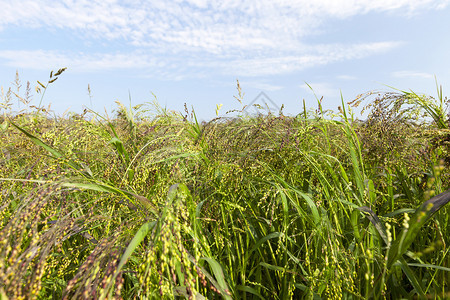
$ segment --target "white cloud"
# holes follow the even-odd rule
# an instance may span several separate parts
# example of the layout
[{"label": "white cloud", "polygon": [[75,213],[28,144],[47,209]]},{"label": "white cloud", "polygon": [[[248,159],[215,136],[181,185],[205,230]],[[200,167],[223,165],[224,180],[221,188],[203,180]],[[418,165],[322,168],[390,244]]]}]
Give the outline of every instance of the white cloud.
[{"label": "white cloud", "polygon": [[316,82],[314,83],[306,83],[300,86],[303,89],[309,92],[316,94],[319,98],[323,96],[324,97],[336,97],[340,95],[340,90],[325,82]]},{"label": "white cloud", "polygon": [[[132,70],[136,71],[136,76],[145,77],[156,77],[161,79],[176,80],[181,80],[188,77],[193,78],[200,78],[206,76],[204,70],[200,70],[196,64],[191,62],[187,64],[183,57],[178,58],[170,57],[172,58],[156,57],[141,51],[137,51],[130,53],[77,53],[58,51],[34,50],[17,51],[5,50],[0,50],[0,61],[7,60],[5,64],[14,68],[42,70],[58,69],[62,67],[66,67],[73,72],[90,72],[124,70]],[[196,72],[191,71],[196,68]]]},{"label": "white cloud", "polygon": [[340,75],[336,77],[338,78],[337,79],[349,81],[354,80],[358,79],[357,78],[356,76],[348,75]]},{"label": "white cloud", "polygon": [[388,51],[402,44],[397,42],[373,43],[349,45],[321,45],[304,47],[296,52],[274,56],[260,55],[250,59],[231,56],[222,58],[211,55],[193,55],[189,57],[166,56],[161,54],[154,54],[143,51],[136,51],[129,53],[95,53],[91,54],[40,50],[13,51],[9,50],[0,51],[0,59],[7,60],[6,64],[13,67],[47,70],[51,68],[67,67],[71,70],[81,72],[89,72],[105,70],[124,69],[150,70],[153,75],[169,79],[182,79],[185,73],[190,73],[189,77],[204,77],[208,70],[215,73],[220,73],[224,75],[247,76],[259,76],[283,74],[302,70],[309,67],[354,59],[358,59]]},{"label": "white cloud", "polygon": [[124,54],[92,54],[94,55],[79,54],[75,55],[71,53],[66,54],[61,52],[40,50],[32,51],[10,51],[0,51],[0,58],[8,60],[8,65],[21,68],[42,69],[57,68],[65,66],[76,71],[93,71],[109,69],[136,68],[143,68],[153,66],[165,67],[164,64],[144,55]]},{"label": "white cloud", "polygon": [[67,66],[80,71],[91,71],[122,68],[154,68],[156,73],[179,77],[183,75],[183,70],[199,70],[203,68],[239,76],[256,76],[287,73],[318,65],[363,58],[388,51],[402,44],[395,42],[384,42],[355,44],[307,45],[303,42],[304,38],[320,29],[323,21],[329,18],[343,18],[375,11],[391,11],[406,15],[427,9],[442,9],[449,4],[450,0],[264,0],[253,1],[221,0],[179,0],[175,1],[159,0],[148,1],[140,0],[65,0],[58,1],[41,0],[1,0],[0,31],[12,26],[28,29],[62,30],[69,35],[76,35],[87,43],[96,44],[113,41],[131,49],[126,52],[100,53],[86,53],[36,50],[22,51],[0,51],[0,57],[6,60],[6,64],[16,67],[21,66],[48,70],[52,66]]},{"label": "white cloud", "polygon": [[360,59],[371,55],[383,53],[401,45],[403,43],[395,42],[381,42],[379,43],[374,43],[347,45],[333,44],[335,45],[321,45],[314,47],[307,47],[307,49],[288,55],[273,57],[258,57],[250,59],[237,59],[230,62],[223,62],[221,66],[226,73],[247,76],[257,76],[283,74],[301,70],[310,67],[320,65],[355,59]]},{"label": "white cloud", "polygon": [[412,12],[428,9],[442,8],[449,4],[450,0],[384,0],[378,1],[362,0],[265,0],[241,2],[216,0],[210,1],[200,0],[178,1],[156,0],[151,1],[81,0],[52,1],[48,0],[3,0],[0,12],[0,29],[10,25],[28,28],[42,27],[73,30],[84,37],[107,39],[119,39],[131,44],[159,48],[162,52],[171,51],[177,52],[201,50],[211,53],[225,53],[252,50],[277,49],[281,44],[286,52],[300,46],[299,39],[311,33],[327,18],[342,18],[374,11],[387,11]]},{"label": "white cloud", "polygon": [[392,75],[393,77],[402,78],[420,78],[427,79],[435,77],[431,74],[425,72],[409,71],[395,71],[397,72],[393,72]]}]

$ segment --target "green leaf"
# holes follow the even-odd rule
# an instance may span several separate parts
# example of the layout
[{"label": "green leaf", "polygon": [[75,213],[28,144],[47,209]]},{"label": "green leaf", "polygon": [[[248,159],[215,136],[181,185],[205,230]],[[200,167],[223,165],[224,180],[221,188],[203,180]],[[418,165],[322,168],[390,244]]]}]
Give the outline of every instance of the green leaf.
[{"label": "green leaf", "polygon": [[[142,205],[155,215],[158,215],[157,209],[153,203],[150,200],[143,196],[121,189],[102,183],[93,183],[65,182],[58,182],[58,184],[63,187],[76,188],[97,191],[102,192],[113,193],[124,196],[128,199],[137,199],[140,203]],[[0,181],[30,182],[44,184],[48,182],[44,180],[30,180],[24,179],[4,178],[0,178]],[[130,208],[137,208],[133,205],[129,205]]]},{"label": "green leaf", "polygon": [[286,269],[282,267],[277,266],[262,262],[258,265],[260,265],[270,270],[283,272],[287,270]]},{"label": "green leaf", "polygon": [[390,242],[389,242],[386,229],[384,225],[380,220],[378,216],[368,207],[367,206],[363,206],[358,208],[365,216],[374,226],[388,247],[390,246]]},{"label": "green leaf", "polygon": [[402,208],[386,214],[382,216],[385,217],[394,217],[394,216],[406,213],[414,213],[415,211],[415,209],[409,208]]},{"label": "green leaf", "polygon": [[307,298],[309,299],[318,300],[322,300],[322,298],[317,294],[312,291],[311,287],[308,287],[302,284],[296,283],[294,283],[294,285],[297,289],[298,288],[304,292],[305,292],[312,298]]},{"label": "green leaf", "polygon": [[240,291],[249,293],[254,295],[258,297],[259,298],[264,300],[264,299],[256,289],[247,286],[239,285],[235,287],[237,288],[236,289]]},{"label": "green leaf", "polygon": [[113,137],[109,142],[111,144],[112,144],[117,151],[127,164],[129,164],[129,157],[128,153],[125,148],[122,141],[118,138],[117,137]]},{"label": "green leaf", "polygon": [[32,142],[48,151],[49,152],[56,158],[59,158],[63,156],[62,154],[53,148],[49,146],[42,141],[40,139],[28,132],[24,129],[15,124],[14,122],[10,121],[11,124],[16,128],[27,136]]},{"label": "green leaf", "polygon": [[[314,224],[318,225],[321,221],[319,213],[316,205],[309,195],[297,189],[289,184],[280,176],[274,173],[272,173],[272,175],[277,181],[281,183],[281,184],[287,191],[291,191],[296,194],[298,195],[305,200],[312,213]],[[290,202],[297,210],[300,214],[303,211],[298,205],[295,200],[294,202],[292,198],[293,197],[289,197]]]},{"label": "green leaf", "polygon": [[157,210],[154,204],[150,200],[143,196],[121,189],[102,183],[95,182],[89,183],[65,182],[60,184],[65,187],[70,187],[91,190],[112,193],[125,196],[130,199],[134,198],[138,200],[145,208],[149,209],[152,213],[157,214]]},{"label": "green leaf", "polygon": [[128,245],[125,251],[120,260],[115,273],[114,273],[113,277],[109,286],[101,296],[100,299],[106,298],[108,291],[110,291],[112,283],[115,282],[115,278],[118,276],[121,270],[131,256],[135,250],[146,236],[150,230],[152,230],[157,222],[153,221],[154,222],[148,222],[142,225],[136,233],[131,241]]},{"label": "green leaf", "polygon": [[353,210],[351,216],[351,222],[353,230],[355,237],[358,242],[361,242],[360,230],[358,224],[359,224],[359,220],[360,212],[357,210]]},{"label": "green leaf", "polygon": [[200,258],[200,260],[204,260],[208,263],[212,270],[214,274],[214,276],[219,286],[218,287],[216,286],[223,296],[227,299],[231,299],[231,297],[229,294],[229,290],[224,276],[222,267],[221,266],[217,261],[212,258],[206,257],[202,257],[204,258]]},{"label": "green leaf", "polygon": [[138,231],[136,233],[122,256],[117,268],[115,276],[117,276],[118,272],[120,271],[134,251],[139,245],[148,233],[149,231],[153,229],[156,223],[156,221],[152,221],[154,222],[148,222],[142,225]]},{"label": "green leaf", "polygon": [[313,216],[314,224],[318,225],[321,221],[321,219],[316,205],[309,195],[298,190],[296,190],[294,191],[304,199],[311,210],[312,216]]},{"label": "green leaf", "polygon": [[[54,158],[60,158],[64,156],[64,155],[52,147],[48,145],[41,140],[37,137],[27,131],[14,123],[15,122],[9,121],[12,125],[24,134],[36,145],[41,147],[48,151]],[[92,171],[91,173],[89,167],[85,168],[80,165],[72,160],[70,160],[67,164],[74,169],[83,172],[81,172],[84,176],[88,178],[92,178]]]},{"label": "green leaf", "polygon": [[403,258],[401,258],[400,261],[401,267],[403,271],[406,275],[416,291],[419,295],[421,299],[426,299],[425,292],[424,294],[423,288],[420,283],[420,281],[414,273],[412,269],[411,269]]},{"label": "green leaf", "polygon": [[423,226],[433,215],[435,213],[450,201],[450,190],[449,190],[436,196],[423,203],[416,211],[414,215],[410,220],[407,228],[404,228],[400,236],[394,242],[389,250],[388,254],[387,269],[390,269],[393,264],[406,252],[415,239],[420,230]]},{"label": "green leaf", "polygon": [[248,253],[248,256],[250,256],[253,251],[257,250],[263,243],[270,239],[277,238],[278,238],[281,236],[283,236],[283,234],[278,232],[274,232],[265,236],[258,240],[254,246],[251,249]]},{"label": "green leaf", "polygon": [[441,270],[446,272],[450,272],[450,268],[429,264],[412,263],[408,263],[408,266],[419,267],[427,268],[431,268]]}]

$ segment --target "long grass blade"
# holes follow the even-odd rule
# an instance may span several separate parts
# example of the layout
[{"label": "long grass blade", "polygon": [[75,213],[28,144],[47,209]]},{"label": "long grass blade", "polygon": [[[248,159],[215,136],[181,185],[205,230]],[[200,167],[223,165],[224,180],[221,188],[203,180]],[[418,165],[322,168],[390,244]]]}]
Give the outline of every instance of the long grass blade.
[{"label": "long grass blade", "polygon": [[215,259],[207,257],[204,257],[200,259],[208,262],[208,263],[211,268],[215,278],[218,284],[218,288],[222,295],[225,299],[231,299],[228,286],[226,282],[222,267]]},{"label": "long grass blade", "polygon": [[418,263],[408,263],[408,266],[416,267],[429,268],[435,269],[447,272],[450,272],[450,268],[449,268],[442,266],[434,265],[430,264]]},{"label": "long grass blade", "polygon": [[390,241],[389,241],[387,233],[386,228],[379,218],[369,207],[364,206],[358,208],[364,215],[374,226],[388,247],[390,246]]},{"label": "long grass blade", "polygon": [[426,298],[423,287],[422,286],[419,280],[411,268],[410,269],[408,265],[406,262],[402,257],[400,260],[401,267],[403,271],[408,278],[411,283],[416,291],[419,295],[421,299],[426,299]]},{"label": "long grass blade", "polygon": [[427,221],[440,209],[450,201],[450,190],[447,191],[436,196],[423,203],[416,211],[414,215],[410,220],[407,228],[404,228],[402,232],[400,237],[396,239],[389,250],[388,255],[387,268],[389,269],[408,249],[415,239],[420,230]]},{"label": "long grass blade", "polygon": [[[60,158],[64,156],[64,155],[52,147],[43,142],[42,140],[27,131],[10,120],[9,122],[17,129],[24,134],[36,145],[41,147],[47,151],[55,158]],[[82,167],[81,165],[77,163],[72,160],[71,160],[66,163],[75,170],[83,171],[85,171],[81,173],[85,175],[85,177],[92,178],[93,174],[92,173],[88,167]]]},{"label": "long grass blade", "polygon": [[[119,274],[123,267],[127,262],[135,250],[140,244],[145,237],[147,236],[148,232],[152,230],[155,226],[157,222],[153,221],[154,222],[148,222],[143,224],[136,233],[133,238],[128,245],[124,253],[121,258],[111,281],[111,285],[113,281],[114,283],[116,278]],[[108,293],[104,293],[100,298],[101,299],[105,299],[107,294]],[[109,288],[105,290],[108,292]]]},{"label": "long grass blade", "polygon": [[237,287],[236,285],[236,290],[243,292],[249,293],[259,298],[260,299],[264,300],[266,298],[263,298],[257,290],[248,286],[238,285]]}]

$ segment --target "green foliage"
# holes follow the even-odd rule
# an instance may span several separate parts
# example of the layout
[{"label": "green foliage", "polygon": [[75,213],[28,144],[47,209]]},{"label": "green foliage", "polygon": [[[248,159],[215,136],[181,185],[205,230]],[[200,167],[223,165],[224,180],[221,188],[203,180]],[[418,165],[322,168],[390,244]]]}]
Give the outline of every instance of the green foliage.
[{"label": "green foliage", "polygon": [[[118,102],[117,115],[112,119],[87,110],[82,115],[70,114],[63,117],[50,117],[48,110],[27,111],[32,105],[18,89],[2,97],[4,113],[0,123],[0,299],[82,298],[169,299],[182,297],[192,299],[345,299],[447,298],[450,292],[448,192],[449,180],[448,122],[441,91],[438,100],[408,92],[379,94],[364,107],[368,114],[366,122],[358,121],[343,102],[339,114],[322,111],[320,99],[318,111],[305,110],[297,117],[266,115],[217,118],[208,122],[199,122],[194,111],[186,109],[184,116],[161,107],[155,102],[128,108]],[[21,97],[26,108],[21,114],[13,113],[9,104],[13,97]],[[45,88],[62,73],[62,69],[52,76]],[[242,102],[243,94],[239,87],[238,101]],[[357,105],[361,98],[350,104]]]}]

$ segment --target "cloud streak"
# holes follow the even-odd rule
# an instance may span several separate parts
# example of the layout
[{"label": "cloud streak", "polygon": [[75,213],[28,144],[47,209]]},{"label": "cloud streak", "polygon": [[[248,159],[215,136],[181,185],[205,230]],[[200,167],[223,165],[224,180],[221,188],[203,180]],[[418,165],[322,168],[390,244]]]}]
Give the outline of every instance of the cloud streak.
[{"label": "cloud streak", "polygon": [[330,84],[326,82],[317,82],[313,83],[310,83],[301,85],[300,87],[306,91],[316,94],[319,98],[323,96],[324,97],[336,97],[340,94],[340,90],[339,89],[334,87]]},{"label": "cloud streak", "polygon": [[402,44],[388,41],[373,43],[318,45],[305,45],[304,38],[316,33],[321,27],[323,20],[330,18],[341,19],[360,14],[390,11],[407,15],[426,9],[441,9],[447,6],[450,0],[383,0],[379,1],[365,0],[262,0],[256,1],[182,0],[176,1],[156,0],[152,1],[130,0],[126,1],[112,0],[66,0],[60,1],[38,0],[3,0],[0,12],[0,31],[15,27],[31,30],[39,29],[62,30],[68,34],[77,36],[82,42],[95,44],[114,41],[131,49],[126,52],[102,52],[97,49],[87,51],[91,54],[65,52],[57,49],[49,52],[45,50],[27,49],[20,51],[0,50],[0,56],[8,65],[44,69],[57,65],[72,66],[77,71],[91,71],[128,68],[152,68],[161,74],[175,71],[177,78],[186,70],[194,71],[200,68],[215,69],[222,73],[242,76],[257,76],[271,74],[283,74],[314,66],[361,58],[386,52]]},{"label": "cloud streak", "polygon": [[9,66],[22,68],[41,69],[58,68],[62,66],[68,66],[72,71],[85,72],[92,72],[106,70],[135,69],[140,70],[149,69],[154,75],[166,77],[171,80],[173,75],[179,79],[189,70],[198,70],[197,76],[204,76],[204,69],[213,72],[219,72],[223,75],[252,76],[278,75],[302,70],[309,67],[354,59],[360,59],[371,55],[383,53],[401,45],[398,41],[377,43],[359,44],[347,46],[343,45],[334,45],[310,47],[303,51],[286,55],[267,57],[262,55],[251,59],[230,57],[226,59],[209,56],[193,56],[187,59],[183,57],[173,57],[157,56],[138,51],[131,53],[109,53],[79,54],[40,50],[10,51],[12,50],[0,51],[0,59],[6,60]]}]

